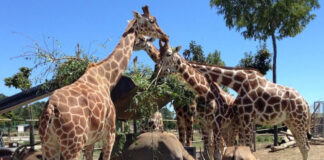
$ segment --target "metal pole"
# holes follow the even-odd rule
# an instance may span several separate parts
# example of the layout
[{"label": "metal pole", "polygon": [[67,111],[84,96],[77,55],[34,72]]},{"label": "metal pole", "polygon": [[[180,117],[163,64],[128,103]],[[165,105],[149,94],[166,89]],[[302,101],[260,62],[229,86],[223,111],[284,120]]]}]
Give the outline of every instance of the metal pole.
[{"label": "metal pole", "polygon": [[35,145],[34,140],[34,128],[32,118],[33,120],[32,113],[32,106],[29,106],[27,103],[26,107],[29,107],[29,116],[31,120],[29,123],[30,125],[30,140],[31,150],[34,150],[34,143]]}]

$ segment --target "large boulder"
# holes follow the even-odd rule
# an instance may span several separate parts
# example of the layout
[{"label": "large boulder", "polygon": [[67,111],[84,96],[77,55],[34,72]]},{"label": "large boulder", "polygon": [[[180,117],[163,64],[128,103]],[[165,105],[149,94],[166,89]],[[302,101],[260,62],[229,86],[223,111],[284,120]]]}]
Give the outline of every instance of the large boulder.
[{"label": "large boulder", "polygon": [[138,136],[134,142],[130,145],[124,154],[123,157],[128,160],[150,160],[154,159],[165,160],[194,160],[194,159],[184,148],[175,135],[170,133],[164,132],[147,132]]},{"label": "large boulder", "polygon": [[222,160],[256,160],[255,156],[252,154],[250,148],[245,146],[231,146],[226,148],[224,153],[223,156]]}]

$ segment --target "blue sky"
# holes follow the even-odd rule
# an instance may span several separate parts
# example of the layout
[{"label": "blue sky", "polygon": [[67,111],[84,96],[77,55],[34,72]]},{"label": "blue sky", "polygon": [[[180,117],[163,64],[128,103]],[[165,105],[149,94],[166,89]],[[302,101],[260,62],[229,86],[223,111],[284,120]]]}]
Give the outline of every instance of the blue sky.
[{"label": "blue sky", "polygon": [[[256,52],[258,41],[244,39],[242,35],[235,30],[229,30],[226,26],[222,15],[216,15],[216,8],[210,8],[208,0],[190,1],[180,0],[174,1],[170,0],[158,1],[137,0],[127,1],[65,1],[61,0],[51,1],[47,0],[43,1],[31,0],[27,1],[9,0],[1,0],[0,5],[0,53],[2,62],[0,64],[0,92],[8,96],[20,91],[4,86],[3,78],[11,76],[22,66],[32,66],[32,61],[27,61],[23,59],[11,59],[28,50],[26,47],[33,44],[26,36],[31,38],[43,45],[43,40],[49,37],[53,37],[60,42],[65,53],[74,53],[77,42],[88,54],[93,54],[101,59],[108,56],[118,42],[127,24],[127,20],[133,19],[132,10],[140,12],[143,5],[148,4],[152,15],[156,16],[159,25],[170,37],[170,43],[174,46],[182,45],[182,49],[187,48],[190,41],[194,40],[203,47],[206,55],[216,49],[221,52],[221,56],[227,66],[235,66],[244,55],[244,52]],[[297,89],[311,105],[315,100],[324,100],[324,10],[321,8],[313,12],[318,16],[307,25],[306,29],[300,34],[293,38],[286,38],[277,42],[278,51],[277,70],[277,83]],[[138,56],[140,62],[147,65],[152,66],[153,62],[144,51],[134,52],[133,57]],[[272,45],[269,39],[266,44],[272,53]],[[272,81],[271,71],[265,76]],[[108,46],[105,50],[100,46],[104,43]],[[323,1],[319,1],[323,7]],[[39,73],[33,72],[34,76]]]}]

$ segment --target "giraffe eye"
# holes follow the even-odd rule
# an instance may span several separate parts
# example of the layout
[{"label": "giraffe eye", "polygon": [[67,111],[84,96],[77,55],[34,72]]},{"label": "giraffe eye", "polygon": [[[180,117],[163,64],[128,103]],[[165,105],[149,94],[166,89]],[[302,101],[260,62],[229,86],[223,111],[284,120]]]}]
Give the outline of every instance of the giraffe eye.
[{"label": "giraffe eye", "polygon": [[154,20],[153,19],[149,19],[149,21],[152,25],[154,22]]}]

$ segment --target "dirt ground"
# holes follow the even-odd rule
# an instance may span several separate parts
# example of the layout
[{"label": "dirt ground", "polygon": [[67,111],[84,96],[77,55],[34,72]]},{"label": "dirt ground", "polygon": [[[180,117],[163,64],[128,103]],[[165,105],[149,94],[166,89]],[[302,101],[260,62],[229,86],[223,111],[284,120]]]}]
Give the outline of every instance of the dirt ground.
[{"label": "dirt ground", "polygon": [[[271,149],[263,147],[266,145],[259,145],[261,146],[257,146],[257,151],[253,153],[256,157],[259,160],[302,160],[302,156],[298,148],[296,147],[290,148],[283,150],[275,152],[269,152],[269,150]],[[311,148],[309,153],[308,160],[324,160],[324,145],[311,145]]]}]

